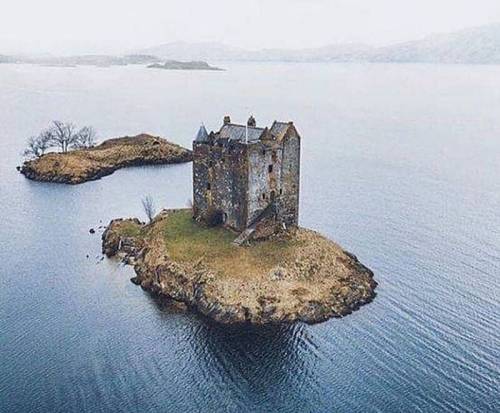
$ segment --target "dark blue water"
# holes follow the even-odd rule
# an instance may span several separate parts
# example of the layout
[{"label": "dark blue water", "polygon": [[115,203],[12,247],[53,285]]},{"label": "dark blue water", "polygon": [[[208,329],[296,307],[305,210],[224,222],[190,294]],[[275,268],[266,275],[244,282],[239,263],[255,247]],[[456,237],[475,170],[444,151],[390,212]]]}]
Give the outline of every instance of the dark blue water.
[{"label": "dark blue water", "polygon": [[[0,65],[0,386],[0,412],[165,412],[169,411],[352,412],[356,411],[499,412],[500,304],[500,67],[409,65],[230,65],[228,72],[212,73],[146,71],[141,68],[50,68]],[[374,271],[379,285],[376,300],[348,317],[314,326],[299,325],[280,328],[222,328],[192,314],[176,313],[128,281],[133,270],[100,256],[100,233],[88,234],[115,217],[142,216],[140,198],[150,193],[161,207],[183,207],[191,196],[191,165],[125,169],[101,180],[77,186],[52,185],[27,181],[15,171],[26,138],[56,118],[95,126],[102,138],[150,131],[188,145],[201,120],[214,130],[226,113],[243,122],[251,110],[261,125],[276,119],[293,119],[303,137],[301,224],[321,231],[353,252]]]}]

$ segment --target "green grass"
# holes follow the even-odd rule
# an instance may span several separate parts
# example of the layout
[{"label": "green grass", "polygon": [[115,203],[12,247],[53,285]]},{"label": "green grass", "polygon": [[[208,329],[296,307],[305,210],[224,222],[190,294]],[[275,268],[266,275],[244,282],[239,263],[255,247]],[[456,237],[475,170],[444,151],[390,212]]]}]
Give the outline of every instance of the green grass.
[{"label": "green grass", "polygon": [[143,234],[142,228],[140,226],[133,222],[126,221],[120,224],[120,232],[123,236],[130,237],[141,237]]},{"label": "green grass", "polygon": [[164,223],[163,233],[169,254],[172,259],[179,262],[194,263],[201,259],[214,271],[229,276],[240,276],[245,275],[252,276],[267,272],[284,258],[293,256],[293,251],[298,245],[295,241],[285,240],[260,241],[246,247],[239,247],[232,245],[232,241],[236,238],[238,234],[222,227],[212,228],[203,226],[193,220],[189,210],[181,210],[170,214]]},{"label": "green grass", "polygon": [[197,259],[204,255],[210,254],[211,257],[217,257],[226,256],[237,248],[230,244],[236,238],[237,234],[224,228],[211,228],[201,225],[192,218],[191,213],[188,209],[187,211],[177,211],[168,216],[164,229],[164,236],[170,254],[173,259],[183,261]]}]

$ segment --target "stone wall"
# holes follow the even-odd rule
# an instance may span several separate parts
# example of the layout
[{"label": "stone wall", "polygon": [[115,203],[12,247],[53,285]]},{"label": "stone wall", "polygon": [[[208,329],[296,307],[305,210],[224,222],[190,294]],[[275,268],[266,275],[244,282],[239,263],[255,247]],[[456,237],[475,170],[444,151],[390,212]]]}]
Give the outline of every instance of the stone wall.
[{"label": "stone wall", "polygon": [[224,214],[226,225],[240,231],[245,230],[247,213],[246,207],[247,169],[247,148],[243,143],[225,142],[213,143],[193,143],[193,203],[195,217],[204,217],[209,210],[219,211]]},{"label": "stone wall", "polygon": [[279,219],[288,226],[294,226],[298,225],[299,202],[300,180],[300,138],[292,128],[283,141],[283,150],[281,172],[282,193],[277,204]]},{"label": "stone wall", "polygon": [[220,139],[205,143],[193,142],[193,204],[195,217],[204,218],[209,210],[218,211],[224,214],[226,225],[238,231],[242,231],[253,223],[274,199],[275,205],[275,214],[273,222],[279,226],[283,223],[288,227],[298,225],[300,173],[300,137],[292,125],[279,141],[268,139],[251,143],[237,142]]},{"label": "stone wall", "polygon": [[249,146],[248,154],[249,160],[248,197],[248,225],[252,223],[270,203],[274,197],[275,201],[280,197],[281,181],[281,170],[282,148],[278,145],[260,143]]}]

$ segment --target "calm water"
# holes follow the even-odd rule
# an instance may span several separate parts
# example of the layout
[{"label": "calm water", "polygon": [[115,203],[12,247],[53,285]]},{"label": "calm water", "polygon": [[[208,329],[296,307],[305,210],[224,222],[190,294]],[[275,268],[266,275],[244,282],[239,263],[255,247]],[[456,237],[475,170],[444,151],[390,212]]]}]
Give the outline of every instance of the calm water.
[{"label": "calm water", "polygon": [[[0,412],[168,412],[172,411],[283,412],[450,411],[473,412],[499,412],[500,304],[500,66],[364,65],[226,65],[230,70],[220,73],[152,71],[137,67],[109,68],[54,68],[0,65],[0,345]],[[251,110],[260,124],[293,118],[303,137],[301,223],[334,238],[372,268],[380,285],[375,301],[349,317],[313,326],[298,325],[280,329],[221,328],[193,315],[174,313],[128,281],[133,270],[100,256],[100,234],[90,235],[89,228],[97,228],[115,217],[142,216],[140,198],[151,193],[159,206],[184,207],[190,196],[191,165],[125,169],[101,180],[73,187],[30,182],[15,171],[26,138],[57,118],[95,126],[103,138],[143,132],[156,133],[188,146],[201,121],[214,130],[226,113],[243,122]]]}]

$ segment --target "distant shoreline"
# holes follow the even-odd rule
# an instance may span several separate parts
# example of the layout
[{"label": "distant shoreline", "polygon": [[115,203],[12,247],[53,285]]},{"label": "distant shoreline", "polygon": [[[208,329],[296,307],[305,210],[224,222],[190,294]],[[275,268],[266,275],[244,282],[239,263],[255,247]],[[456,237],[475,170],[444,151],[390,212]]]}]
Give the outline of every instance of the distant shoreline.
[{"label": "distant shoreline", "polygon": [[213,71],[224,71],[224,69],[214,66],[210,66],[207,62],[201,61],[192,61],[186,62],[171,60],[169,60],[162,64],[158,63],[154,63],[147,66],[148,69],[174,70],[190,70]]}]

